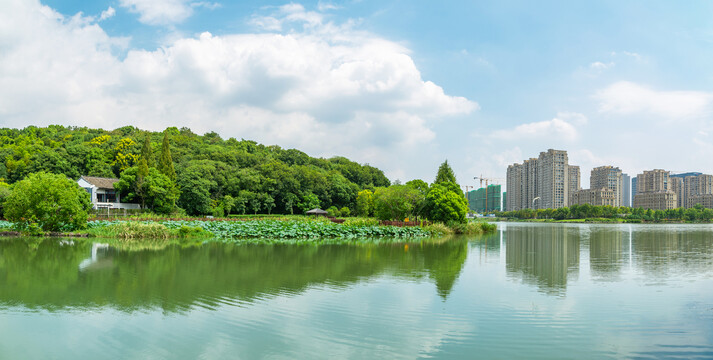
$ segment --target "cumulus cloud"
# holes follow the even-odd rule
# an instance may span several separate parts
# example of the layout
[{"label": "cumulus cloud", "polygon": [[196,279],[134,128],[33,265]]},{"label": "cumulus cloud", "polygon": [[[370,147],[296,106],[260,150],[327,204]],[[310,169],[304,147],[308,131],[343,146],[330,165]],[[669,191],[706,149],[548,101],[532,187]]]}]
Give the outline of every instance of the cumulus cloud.
[{"label": "cumulus cloud", "polygon": [[595,95],[595,99],[599,101],[599,112],[626,115],[641,113],[682,120],[697,118],[710,113],[713,94],[705,92],[693,91],[661,91],[627,81],[619,81],[599,91]]},{"label": "cumulus cloud", "polygon": [[99,21],[102,21],[112,17],[115,15],[115,10],[114,8],[110,6],[107,10],[103,11],[100,16]]},{"label": "cumulus cloud", "polygon": [[[394,172],[403,170],[403,156],[426,152],[426,145],[436,137],[431,125],[445,117],[469,114],[478,108],[478,104],[465,98],[447,95],[441,87],[423,79],[405,47],[374,35],[331,24],[306,13],[300,5],[289,5],[273,14],[278,23],[290,22],[311,24],[313,30],[216,36],[209,33],[190,38],[183,38],[156,50],[126,49],[127,39],[109,37],[96,22],[79,15],[68,18],[37,1],[11,0],[0,5],[0,84],[0,125],[14,127],[55,123],[108,128],[130,125],[156,130],[171,126],[188,126],[198,132],[215,130],[227,137],[249,138],[266,143],[299,148],[320,156],[344,155],[379,166],[393,166]],[[179,6],[188,2],[121,0],[123,5]],[[126,56],[119,59],[111,50],[117,47],[124,47]]]},{"label": "cumulus cloud", "polygon": [[127,8],[131,12],[139,14],[139,21],[146,24],[153,25],[168,25],[182,22],[193,14],[193,9],[197,7],[204,7],[212,9],[220,6],[216,3],[201,1],[196,2],[187,0],[119,0],[120,6]]},{"label": "cumulus cloud", "polygon": [[577,129],[573,124],[584,125],[587,121],[584,115],[576,113],[559,113],[558,116],[550,120],[523,124],[519,125],[512,129],[495,131],[491,136],[497,138],[507,140],[541,140],[544,142],[556,139],[559,141],[572,142],[576,140],[579,135]]}]

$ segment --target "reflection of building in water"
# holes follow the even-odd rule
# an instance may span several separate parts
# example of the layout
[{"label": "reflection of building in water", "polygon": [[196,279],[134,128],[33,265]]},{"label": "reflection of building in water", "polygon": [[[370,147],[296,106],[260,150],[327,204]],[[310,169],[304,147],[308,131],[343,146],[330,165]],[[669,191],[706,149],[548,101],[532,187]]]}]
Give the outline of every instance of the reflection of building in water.
[{"label": "reflection of building in water", "polygon": [[513,226],[507,228],[505,249],[508,275],[514,277],[521,277],[523,281],[533,283],[546,293],[557,294],[563,294],[566,289],[567,277],[578,273],[579,261],[579,239],[575,236],[568,233],[568,228],[560,226],[535,226],[521,227]]},{"label": "reflection of building in water", "polygon": [[92,246],[91,256],[83,261],[79,264],[79,270],[84,271],[97,270],[105,268],[109,268],[113,267],[113,261],[111,257],[109,257],[111,249],[108,244],[93,243]]},{"label": "reflection of building in water", "polygon": [[624,254],[628,252],[628,231],[626,234],[626,243],[624,242],[623,237],[625,233],[619,229],[604,228],[594,230],[590,233],[589,238],[590,271],[595,280],[604,280],[608,281],[615,280],[619,280],[624,259]]},{"label": "reflection of building in water", "polygon": [[633,250],[636,267],[645,273],[655,275],[657,279],[683,273],[710,272],[713,261],[713,244],[711,231],[702,230],[698,231],[691,230],[683,231],[661,227],[651,231],[639,231],[633,233]]}]

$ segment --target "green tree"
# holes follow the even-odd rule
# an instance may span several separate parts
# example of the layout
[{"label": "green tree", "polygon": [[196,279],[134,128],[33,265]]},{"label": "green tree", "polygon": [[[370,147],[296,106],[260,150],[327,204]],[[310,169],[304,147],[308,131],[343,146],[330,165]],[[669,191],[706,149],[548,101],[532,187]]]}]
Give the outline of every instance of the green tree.
[{"label": "green tree", "polygon": [[175,205],[180,193],[173,182],[165,175],[161,173],[155,168],[150,168],[148,174],[144,179],[142,184],[138,184],[138,167],[133,166],[122,172],[119,181],[114,184],[115,189],[120,191],[125,199],[129,201],[139,200],[139,192],[143,193],[146,208],[158,213],[166,214],[171,212],[175,209]]},{"label": "green tree", "polygon": [[62,175],[41,172],[28,175],[25,179],[16,183],[4,204],[5,217],[14,223],[19,230],[26,230],[36,225],[44,231],[59,231],[81,229],[86,227],[88,212],[91,207],[89,194],[78,186],[75,182]]},{"label": "green tree", "polygon": [[299,199],[296,194],[291,193],[287,193],[283,198],[284,205],[285,209],[289,211],[291,213],[289,214],[294,214],[293,207],[298,203]]},{"label": "green tree", "polygon": [[231,211],[235,206],[235,204],[236,200],[230,195],[225,195],[222,200],[221,202],[221,206],[222,206],[224,210],[226,215],[230,215]]},{"label": "green tree", "polygon": [[146,208],[146,186],[146,179],[149,174],[149,168],[146,159],[142,156],[139,161],[136,179],[134,186],[135,193],[141,202],[142,208]]},{"label": "green tree", "polygon": [[268,214],[271,214],[272,209],[275,207],[275,202],[273,197],[268,194],[263,194],[265,195],[261,197],[262,203],[262,207],[267,210]]},{"label": "green tree", "polygon": [[422,202],[423,196],[418,190],[406,185],[393,185],[387,188],[379,188],[374,195],[374,213],[377,218],[381,220],[403,220],[407,217],[411,217],[418,203]]},{"label": "green tree", "polygon": [[141,158],[145,159],[147,167],[153,167],[153,155],[150,142],[150,133],[146,132],[144,136],[144,140],[143,145],[141,151],[141,155],[140,153]]},{"label": "green tree", "polygon": [[171,154],[169,139],[168,135],[168,131],[164,131],[164,136],[162,144],[160,156],[158,166],[158,170],[163,174],[167,176],[170,180],[175,181],[176,175]]},{"label": "green tree", "polygon": [[436,178],[434,183],[440,183],[449,182],[457,184],[456,178],[454,173],[452,169],[446,159],[439,167]]},{"label": "green tree", "polygon": [[4,204],[7,198],[11,193],[11,190],[10,185],[4,182],[0,181],[0,218],[4,218]]},{"label": "green tree", "polygon": [[358,192],[356,200],[356,213],[360,216],[369,216],[373,214],[373,205],[374,207],[373,198],[373,194],[370,190],[366,189]]},{"label": "green tree", "polygon": [[426,196],[426,205],[429,214],[429,218],[434,221],[447,222],[453,221],[458,222],[465,222],[465,218],[468,208],[466,200],[459,188],[455,183],[449,182],[443,183],[434,183]]},{"label": "green tree", "polygon": [[178,206],[185,210],[189,215],[205,215],[211,213],[212,202],[210,190],[215,184],[210,175],[210,169],[206,166],[198,164],[194,164],[187,167],[180,172],[177,180],[177,184],[181,191],[178,201]]},{"label": "green tree", "polygon": [[415,180],[408,181],[405,185],[409,186],[419,191],[425,196],[427,193],[429,189],[429,185],[425,181],[418,179],[413,179]]},{"label": "green tree", "polygon": [[341,216],[341,212],[340,211],[336,206],[331,206],[326,210],[328,214],[328,216],[333,217],[337,217]]},{"label": "green tree", "polygon": [[312,192],[308,192],[304,195],[303,196],[302,201],[298,204],[298,208],[300,208],[303,212],[304,213],[312,209],[317,208],[320,206],[319,198],[313,193]]},{"label": "green tree", "polygon": [[256,196],[254,196],[248,200],[248,202],[250,209],[252,209],[254,214],[256,215],[258,211],[260,211],[261,208],[263,204],[263,202],[260,196],[256,194]]}]

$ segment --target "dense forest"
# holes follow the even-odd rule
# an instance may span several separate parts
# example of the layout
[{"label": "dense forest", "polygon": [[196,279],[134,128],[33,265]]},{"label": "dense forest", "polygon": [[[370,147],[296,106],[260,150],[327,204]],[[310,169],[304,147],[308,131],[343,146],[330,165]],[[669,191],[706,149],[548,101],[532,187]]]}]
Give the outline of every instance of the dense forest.
[{"label": "dense forest", "polygon": [[224,139],[214,132],[199,135],[186,128],[169,128],[162,132],[144,131],[131,126],[108,130],[53,125],[43,128],[31,126],[23,129],[0,129],[0,179],[8,184],[18,182],[32,173],[43,172],[61,174],[76,180],[82,175],[103,177],[122,178],[117,188],[123,192],[123,198],[148,205],[150,209],[160,212],[168,212],[158,200],[169,198],[172,212],[176,205],[191,215],[231,212],[236,213],[300,213],[314,207],[356,208],[357,193],[363,190],[389,186],[390,182],[380,169],[367,165],[362,165],[342,157],[314,158],[298,150],[262,145],[250,140]]}]

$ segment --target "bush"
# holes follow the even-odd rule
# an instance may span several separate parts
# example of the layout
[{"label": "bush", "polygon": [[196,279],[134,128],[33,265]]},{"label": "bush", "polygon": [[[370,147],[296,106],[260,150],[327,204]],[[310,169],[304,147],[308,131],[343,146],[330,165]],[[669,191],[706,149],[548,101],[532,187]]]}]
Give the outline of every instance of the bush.
[{"label": "bush", "polygon": [[194,237],[209,236],[212,234],[211,233],[197,226],[190,226],[182,225],[178,230],[178,235],[181,237]]},{"label": "bush", "polygon": [[339,210],[341,214],[342,217],[349,217],[351,215],[351,211],[347,206],[343,207]]},{"label": "bush", "polygon": [[0,218],[4,218],[4,205],[5,201],[10,194],[11,192],[10,187],[7,183],[1,182],[0,183]]},{"label": "bush", "polygon": [[331,206],[326,210],[328,214],[328,216],[333,217],[337,217],[341,216],[341,212],[340,211],[336,206]]},{"label": "bush", "polygon": [[91,208],[89,194],[78,186],[76,182],[65,177],[66,176],[41,172],[28,175],[25,179],[17,182],[4,204],[5,217],[14,223],[15,227],[21,231],[26,231],[31,228],[37,227],[43,231],[68,231],[86,228],[88,212]]},{"label": "bush", "polygon": [[433,236],[440,236],[453,234],[453,230],[449,227],[442,223],[433,223],[422,228]]},{"label": "bush", "polygon": [[122,239],[143,239],[147,238],[156,239],[166,239],[171,237],[171,232],[166,226],[154,222],[148,223],[134,222],[131,221],[127,222],[118,222],[110,225],[103,229],[99,229],[96,233],[100,232],[102,236],[116,237]]},{"label": "bush", "polygon": [[455,222],[464,223],[468,207],[467,202],[463,194],[455,183],[437,183],[432,185],[426,197],[426,208],[428,209],[429,217],[432,221],[449,222]]},{"label": "bush", "polygon": [[447,225],[453,230],[454,234],[459,234],[472,235],[481,234],[492,231],[496,229],[496,225],[483,222],[468,222],[466,223],[452,222]]},{"label": "bush", "polygon": [[373,218],[369,218],[357,217],[359,218],[354,218],[346,219],[344,223],[342,223],[342,226],[377,226],[379,225],[379,221],[377,219]]}]

